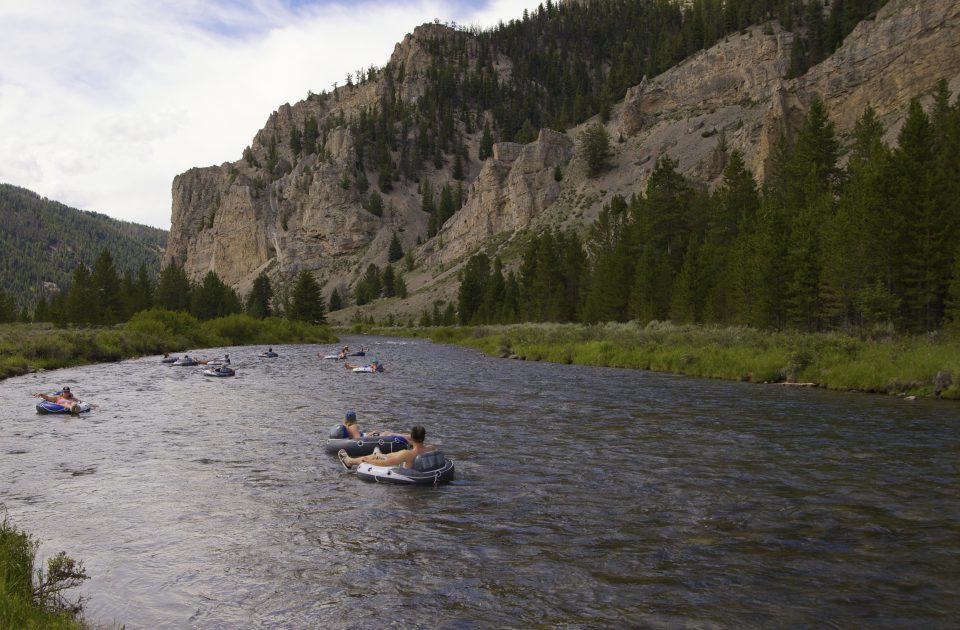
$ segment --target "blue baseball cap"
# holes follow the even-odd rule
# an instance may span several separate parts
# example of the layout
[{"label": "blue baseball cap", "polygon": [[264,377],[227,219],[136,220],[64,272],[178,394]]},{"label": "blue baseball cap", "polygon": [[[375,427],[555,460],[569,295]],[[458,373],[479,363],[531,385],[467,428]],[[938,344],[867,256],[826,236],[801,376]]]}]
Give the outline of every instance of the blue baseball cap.
[{"label": "blue baseball cap", "polygon": [[347,420],[351,420],[356,421],[357,417],[355,411],[351,410],[348,410],[345,414],[345,419]]}]

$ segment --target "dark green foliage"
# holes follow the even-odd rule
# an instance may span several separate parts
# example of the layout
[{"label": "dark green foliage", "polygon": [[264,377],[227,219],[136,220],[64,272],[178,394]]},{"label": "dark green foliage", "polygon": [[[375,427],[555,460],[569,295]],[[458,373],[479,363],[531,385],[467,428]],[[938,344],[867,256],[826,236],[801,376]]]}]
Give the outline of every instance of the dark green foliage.
[{"label": "dark green foliage", "polygon": [[53,283],[62,291],[70,285],[74,268],[81,263],[93,270],[98,256],[105,250],[109,252],[117,275],[136,270],[143,264],[152,278],[159,272],[162,252],[166,244],[167,233],[162,230],[116,220],[97,213],[77,210],[43,198],[23,188],[0,184],[0,285],[19,310],[24,307],[32,309],[41,297],[49,301],[54,295],[44,288],[44,283]]},{"label": "dark green foliage", "polygon": [[367,206],[367,210],[372,214],[378,217],[382,217],[383,213],[383,203],[382,198],[376,190],[370,192]]},{"label": "dark green foliage", "polygon": [[91,304],[91,308],[96,310],[96,323],[111,325],[127,319],[128,315],[124,310],[121,298],[121,290],[120,281],[113,263],[112,257],[107,249],[103,249],[95,262],[91,279],[97,296],[96,300]]},{"label": "dark green foliage", "polygon": [[358,283],[356,287],[356,297],[357,305],[364,305],[380,297],[383,289],[381,274],[379,269],[374,263],[370,263],[367,268],[365,274]]},{"label": "dark green foliage", "polygon": [[189,311],[192,287],[189,280],[181,267],[172,264],[164,268],[160,274],[154,296],[154,302],[157,307],[171,311]]},{"label": "dark green foliage", "polygon": [[608,168],[610,152],[610,139],[605,127],[599,124],[593,124],[582,131],[579,138],[581,145],[582,156],[587,167],[587,173],[589,177],[595,177]]},{"label": "dark green foliage", "polygon": [[398,261],[404,257],[404,252],[401,243],[395,231],[392,236],[388,251],[388,262],[392,263]]},{"label": "dark green foliage", "polygon": [[292,293],[290,307],[287,313],[288,318],[313,324],[322,324],[326,322],[325,313],[325,308],[319,284],[309,271],[303,270],[299,274]]},{"label": "dark green foliage", "polygon": [[192,291],[190,313],[201,320],[207,320],[241,312],[241,307],[239,299],[235,291],[225,285],[214,271],[209,271],[205,276],[203,282]]},{"label": "dark green foliage", "polygon": [[332,292],[329,299],[329,311],[332,312],[342,309],[344,305],[343,300],[338,290],[335,288]]},{"label": "dark green foliage", "polygon": [[657,162],[643,198],[613,198],[589,228],[583,246],[570,234],[547,231],[528,239],[518,269],[504,277],[502,267],[481,253],[473,257],[462,271],[459,297],[460,323],[475,324],[520,321],[579,321],[584,322],[673,320],[813,331],[840,329],[867,335],[887,331],[928,332],[960,320],[960,153],[960,107],[941,82],[929,114],[914,101],[893,151],[882,143],[883,128],[872,110],[867,109],[856,126],[846,168],[838,167],[839,145],[822,104],[815,102],[795,140],[781,142],[773,161],[773,171],[761,196],[739,153],[731,152],[721,187],[713,194],[694,191],[677,171],[677,164],[664,155]]},{"label": "dark green foliage", "polygon": [[251,290],[246,299],[245,308],[245,312],[252,317],[259,319],[263,319],[272,315],[273,311],[271,303],[273,298],[273,290],[269,279],[265,274],[261,273],[254,281]]}]

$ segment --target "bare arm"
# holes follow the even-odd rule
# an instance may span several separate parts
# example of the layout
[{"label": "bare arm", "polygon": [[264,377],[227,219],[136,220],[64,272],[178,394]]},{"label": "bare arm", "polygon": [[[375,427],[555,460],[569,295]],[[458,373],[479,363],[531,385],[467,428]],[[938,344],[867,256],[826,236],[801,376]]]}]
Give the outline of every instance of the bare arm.
[{"label": "bare arm", "polygon": [[414,456],[412,450],[405,450],[387,454],[376,454],[364,456],[357,458],[350,458],[353,463],[367,463],[378,466],[391,467],[404,465],[411,462]]}]

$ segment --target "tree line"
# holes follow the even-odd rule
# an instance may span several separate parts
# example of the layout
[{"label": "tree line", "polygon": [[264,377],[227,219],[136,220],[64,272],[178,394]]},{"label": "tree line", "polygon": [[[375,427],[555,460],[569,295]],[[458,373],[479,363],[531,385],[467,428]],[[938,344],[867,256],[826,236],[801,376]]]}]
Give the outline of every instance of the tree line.
[{"label": "tree line", "polygon": [[960,322],[960,104],[953,102],[945,81],[939,82],[929,113],[914,99],[894,149],[883,143],[883,126],[869,107],[857,122],[845,164],[841,166],[840,142],[821,102],[814,102],[801,130],[792,141],[781,140],[773,156],[770,176],[761,189],[736,150],[729,155],[721,186],[713,193],[698,191],[676,171],[677,163],[664,155],[657,161],[643,196],[613,198],[585,234],[550,230],[529,239],[518,267],[505,271],[502,262],[481,252],[470,259],[462,272],[458,300],[458,322],[468,324],[532,321],[585,322],[670,320],[810,331],[836,330],[872,334],[899,332],[923,333]]},{"label": "tree line", "polygon": [[5,291],[9,306],[19,312],[32,310],[47,286],[68,284],[78,260],[92,268],[101,248],[109,249],[117,266],[121,269],[138,270],[142,265],[150,277],[156,278],[167,236],[166,231],[146,226],[120,221],[97,213],[78,210],[44,198],[26,189],[0,183],[0,287]]},{"label": "tree line", "polygon": [[263,273],[255,279],[250,292],[242,302],[234,289],[224,284],[215,271],[209,271],[199,283],[192,282],[180,266],[172,265],[165,267],[154,282],[143,264],[135,275],[126,271],[121,277],[108,250],[102,249],[92,268],[82,263],[76,264],[68,288],[51,296],[41,296],[32,314],[24,308],[18,311],[5,291],[0,288],[0,323],[16,321],[50,322],[62,326],[67,324],[109,326],[128,321],[136,313],[153,308],[185,312],[201,320],[208,320],[242,312],[260,319],[276,316],[317,324],[326,323],[327,306],[323,298],[320,285],[309,271],[305,270],[300,273],[289,290],[277,296],[268,277]]}]

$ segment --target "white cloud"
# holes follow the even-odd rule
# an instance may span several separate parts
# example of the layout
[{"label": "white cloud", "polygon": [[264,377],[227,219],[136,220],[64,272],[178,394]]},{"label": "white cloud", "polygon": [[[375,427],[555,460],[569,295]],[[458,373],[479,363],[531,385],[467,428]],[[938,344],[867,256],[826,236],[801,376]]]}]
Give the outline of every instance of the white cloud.
[{"label": "white cloud", "polygon": [[486,27],[521,16],[524,8],[534,8],[539,1],[497,0],[491,2],[391,1],[298,4],[295,9],[276,0],[251,0],[247,3],[131,0],[105,3],[94,0],[33,1],[0,5],[0,141],[0,181],[25,187],[65,204],[163,228],[169,227],[172,177],[192,167],[235,161],[275,108],[343,83],[348,71],[386,64],[395,44],[416,26],[434,19]]}]

